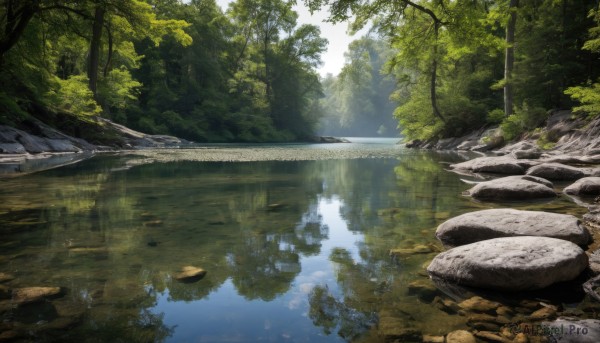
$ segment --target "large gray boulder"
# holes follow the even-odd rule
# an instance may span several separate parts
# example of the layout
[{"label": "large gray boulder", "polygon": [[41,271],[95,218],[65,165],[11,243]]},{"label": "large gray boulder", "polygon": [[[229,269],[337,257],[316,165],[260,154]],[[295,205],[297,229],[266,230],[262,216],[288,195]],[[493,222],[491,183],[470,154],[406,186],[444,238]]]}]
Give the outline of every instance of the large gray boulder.
[{"label": "large gray boulder", "polygon": [[580,196],[596,196],[600,195],[600,177],[586,177],[576,181],[576,182],[565,188],[563,191],[566,194]]},{"label": "large gray boulder", "polygon": [[524,236],[522,237],[508,237],[485,240],[451,249],[436,256],[426,270],[431,276],[466,286],[506,291],[517,291],[541,289],[558,282],[571,280],[578,276],[588,265],[588,258],[584,251],[574,243],[556,238]]},{"label": "large gray boulder", "polygon": [[553,189],[552,183],[542,178],[531,176],[520,176],[510,176],[501,178],[479,183],[467,191],[467,194],[477,199],[488,200],[517,200],[556,197],[556,193]]},{"label": "large gray boulder", "polygon": [[492,173],[514,175],[519,175],[524,174],[527,168],[524,164],[523,160],[519,160],[506,156],[502,156],[498,157],[481,157],[449,166],[453,169],[469,171],[476,173]]},{"label": "large gray boulder", "polygon": [[527,170],[527,175],[535,176],[543,178],[550,180],[574,180],[579,179],[585,176],[585,173],[581,169],[559,163],[544,163],[539,165],[534,166]]},{"label": "large gray boulder", "polygon": [[525,211],[510,209],[491,209],[467,213],[450,219],[437,227],[436,236],[446,247],[453,247],[494,238],[520,236],[540,236],[557,238],[569,241],[579,245],[586,245],[590,238],[588,231],[577,218],[571,215],[559,214],[537,211]]}]

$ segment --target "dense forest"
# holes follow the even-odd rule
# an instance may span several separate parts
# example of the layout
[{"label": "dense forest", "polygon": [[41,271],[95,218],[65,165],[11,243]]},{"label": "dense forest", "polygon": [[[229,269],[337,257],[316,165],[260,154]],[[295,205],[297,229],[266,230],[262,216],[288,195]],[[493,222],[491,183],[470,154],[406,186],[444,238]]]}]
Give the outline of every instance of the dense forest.
[{"label": "dense forest", "polygon": [[541,124],[552,109],[574,109],[575,115],[586,117],[600,115],[600,67],[600,13],[596,0],[368,0],[305,0],[310,10],[329,9],[332,22],[349,22],[353,32],[369,26],[369,33],[353,42],[346,53],[347,62],[340,75],[323,77],[316,72],[327,44],[316,25],[300,25],[291,0],[236,0],[224,11],[212,0],[83,0],[0,0],[0,124],[18,126],[32,116],[51,124],[93,122],[98,115],[147,133],[171,134],[196,141],[289,141],[306,139],[316,131],[339,135],[396,135],[399,131],[408,139],[428,139],[460,135],[486,125],[499,124],[508,140]]}]

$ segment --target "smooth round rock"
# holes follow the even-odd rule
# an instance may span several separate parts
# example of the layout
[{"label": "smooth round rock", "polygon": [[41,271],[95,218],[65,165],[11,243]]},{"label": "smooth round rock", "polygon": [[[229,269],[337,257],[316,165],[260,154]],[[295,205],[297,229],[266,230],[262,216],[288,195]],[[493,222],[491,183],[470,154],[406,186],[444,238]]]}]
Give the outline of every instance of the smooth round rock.
[{"label": "smooth round rock", "polygon": [[566,194],[580,196],[596,196],[600,195],[600,177],[586,177],[578,180],[574,183],[565,188],[563,191]]},{"label": "smooth round rock", "polygon": [[525,174],[526,169],[516,159],[505,156],[501,156],[499,157],[482,157],[456,164],[450,166],[452,169],[467,170],[477,173],[485,172],[486,173],[491,173],[515,175]]},{"label": "smooth round rock", "polygon": [[174,275],[174,278],[180,282],[189,283],[197,281],[203,278],[207,273],[204,269],[192,266],[183,266],[181,272]]},{"label": "smooth round rock", "polygon": [[506,291],[516,291],[542,289],[555,283],[574,279],[588,266],[588,258],[584,251],[574,243],[560,239],[544,237],[523,236],[498,238],[472,243],[451,249],[436,256],[427,269],[428,273],[433,277],[456,283],[460,285]]},{"label": "smooth round rock", "polygon": [[581,169],[558,163],[544,163],[539,165],[534,166],[527,170],[527,175],[535,176],[543,178],[550,180],[574,180],[579,179],[585,176],[585,173]]},{"label": "smooth round rock", "polygon": [[547,180],[538,177],[530,176],[509,176],[501,178],[479,183],[467,191],[468,195],[472,196],[473,198],[485,200],[518,200],[555,197],[556,193],[553,189],[552,183]]},{"label": "smooth round rock", "polygon": [[586,245],[590,240],[589,232],[581,223],[579,219],[571,215],[551,213],[539,211],[524,211],[512,209],[489,209],[464,214],[450,219],[438,226],[435,236],[447,247],[453,247],[494,238],[520,236],[540,236],[557,238],[573,242],[578,245]]}]

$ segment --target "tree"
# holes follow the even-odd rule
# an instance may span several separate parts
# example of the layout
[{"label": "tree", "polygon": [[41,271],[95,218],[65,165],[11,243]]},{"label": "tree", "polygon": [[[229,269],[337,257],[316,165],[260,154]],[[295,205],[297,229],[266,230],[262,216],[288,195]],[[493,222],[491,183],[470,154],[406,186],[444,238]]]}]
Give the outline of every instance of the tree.
[{"label": "tree", "polygon": [[0,67],[2,66],[3,58],[6,53],[17,43],[23,34],[27,26],[35,14],[40,11],[40,0],[25,0],[21,1],[13,0],[3,0],[0,4],[2,7],[2,19],[0,22],[2,25],[2,30],[0,30]]},{"label": "tree", "polygon": [[513,79],[514,55],[515,33],[517,17],[517,11],[519,4],[519,0],[510,0],[508,7],[509,19],[506,28],[506,38],[505,59],[504,82],[504,108],[505,116],[507,117],[512,114],[513,108]]}]

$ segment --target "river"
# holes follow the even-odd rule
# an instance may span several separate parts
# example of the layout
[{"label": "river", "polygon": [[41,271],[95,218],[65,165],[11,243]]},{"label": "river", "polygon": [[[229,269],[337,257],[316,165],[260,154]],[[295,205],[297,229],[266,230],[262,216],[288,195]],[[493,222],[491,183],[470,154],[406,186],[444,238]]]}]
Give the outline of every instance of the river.
[{"label": "river", "polygon": [[[393,144],[396,139],[351,139],[355,143],[334,145],[281,145],[269,146],[217,145],[181,150],[151,150],[118,154],[99,155],[82,162],[23,176],[0,179],[0,271],[15,278],[0,284],[0,331],[26,341],[96,342],[378,342],[396,332],[409,329],[430,335],[443,335],[455,329],[468,329],[466,317],[440,310],[436,303],[448,296],[436,290],[432,294],[413,292],[408,285],[429,282],[424,267],[442,248],[433,235],[437,225],[454,216],[474,210],[507,205],[476,202],[460,194],[471,186],[458,175],[445,170],[446,163],[463,160],[459,154],[409,150]],[[8,289],[34,286],[61,287],[61,294],[45,301],[9,307]],[[512,203],[510,207],[536,209],[580,215],[586,212],[563,196],[549,202],[530,204]],[[173,278],[185,265],[206,269],[206,277],[191,283],[182,283]],[[390,257],[389,250],[398,248],[416,252]],[[568,301],[579,307],[580,298]],[[562,305],[566,299],[550,300]]]}]

